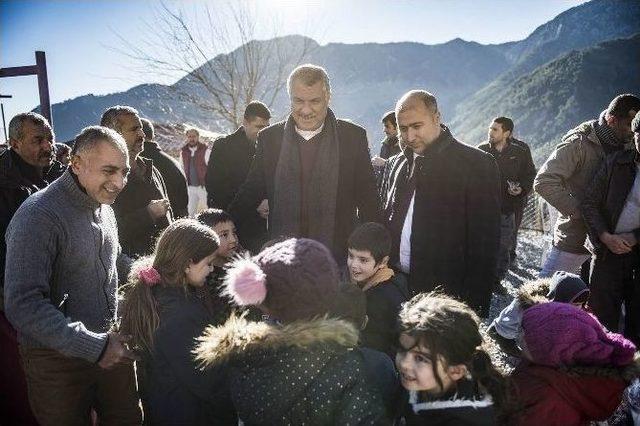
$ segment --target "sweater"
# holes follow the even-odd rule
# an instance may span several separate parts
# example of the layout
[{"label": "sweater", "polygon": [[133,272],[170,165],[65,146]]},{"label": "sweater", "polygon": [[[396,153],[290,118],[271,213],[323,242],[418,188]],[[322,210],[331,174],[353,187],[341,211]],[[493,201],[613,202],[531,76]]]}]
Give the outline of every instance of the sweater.
[{"label": "sweater", "polygon": [[8,244],[5,280],[5,310],[8,318],[17,331],[19,343],[24,346],[50,348],[67,356],[81,358],[91,362],[97,362],[107,342],[107,333],[117,314],[116,288],[119,274],[124,277],[129,266],[128,257],[121,255],[114,212],[110,206],[99,204],[81,189],[68,169],[62,176],[48,187],[27,199],[19,208],[9,225],[6,236]]}]

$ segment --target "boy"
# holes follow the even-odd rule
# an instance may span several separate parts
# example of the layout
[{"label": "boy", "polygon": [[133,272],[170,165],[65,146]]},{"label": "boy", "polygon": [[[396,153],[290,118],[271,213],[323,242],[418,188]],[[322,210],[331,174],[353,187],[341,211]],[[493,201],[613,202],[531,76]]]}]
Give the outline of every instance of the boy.
[{"label": "boy", "polygon": [[368,321],[361,334],[361,342],[363,346],[372,348],[388,354],[392,357],[396,354],[394,350],[396,339],[396,320],[401,304],[408,299],[408,291],[406,282],[396,275],[387,265],[391,248],[391,237],[385,227],[376,223],[370,222],[361,225],[351,234],[348,240],[348,254],[347,265],[351,281],[357,285],[365,294],[367,302],[367,313]]}]

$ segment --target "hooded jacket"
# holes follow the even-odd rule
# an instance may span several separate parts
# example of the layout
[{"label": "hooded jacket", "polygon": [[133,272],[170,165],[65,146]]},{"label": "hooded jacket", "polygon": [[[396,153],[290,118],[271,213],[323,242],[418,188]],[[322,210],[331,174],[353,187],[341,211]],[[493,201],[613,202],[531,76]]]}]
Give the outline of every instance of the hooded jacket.
[{"label": "hooded jacket", "polygon": [[344,321],[335,319],[322,319],[296,322],[282,326],[265,323],[248,322],[242,318],[232,317],[224,326],[207,330],[196,352],[197,358],[209,368],[228,364],[230,393],[239,419],[245,425],[275,425],[384,424],[384,403],[373,385],[368,383],[362,357],[353,348],[357,346],[358,334],[352,325]]}]

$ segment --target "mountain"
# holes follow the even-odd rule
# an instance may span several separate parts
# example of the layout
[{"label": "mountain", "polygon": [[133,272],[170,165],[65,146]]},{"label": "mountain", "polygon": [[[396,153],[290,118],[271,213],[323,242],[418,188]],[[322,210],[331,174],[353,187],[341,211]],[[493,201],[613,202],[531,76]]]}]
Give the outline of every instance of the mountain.
[{"label": "mountain", "polygon": [[469,105],[474,111],[454,121],[457,136],[467,143],[474,144],[486,139],[486,129],[491,118],[500,115],[516,118],[516,135],[530,144],[537,164],[542,163],[564,133],[581,122],[598,117],[615,95],[622,93],[640,94],[640,33],[631,38],[608,41],[591,48],[572,52],[556,60],[539,67],[504,87],[489,101],[481,105]]}]

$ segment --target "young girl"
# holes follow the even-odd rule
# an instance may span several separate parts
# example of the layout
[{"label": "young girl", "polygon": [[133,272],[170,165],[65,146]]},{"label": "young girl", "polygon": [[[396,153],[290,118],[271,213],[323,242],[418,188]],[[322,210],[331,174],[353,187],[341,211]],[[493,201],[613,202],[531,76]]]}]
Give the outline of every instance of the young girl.
[{"label": "young girl", "polygon": [[219,244],[217,235],[210,228],[191,219],[183,219],[172,223],[160,236],[153,257],[139,260],[134,266],[127,285],[123,290],[124,304],[121,325],[122,332],[132,336],[132,344],[143,356],[138,365],[139,386],[147,423],[155,425],[164,424],[234,424],[234,413],[228,408],[232,406],[227,398],[224,374],[213,368],[204,372],[198,368],[191,353],[195,344],[195,338],[201,334],[214,313],[208,311],[203,299],[207,294],[197,290],[205,285],[205,279],[211,271],[215,252]]},{"label": "young girl", "polygon": [[400,327],[399,347],[396,357],[396,365],[399,371],[402,384],[409,394],[408,403],[404,408],[404,416],[408,425],[420,424],[439,425],[492,425],[498,421],[497,410],[505,404],[506,382],[502,375],[494,368],[488,355],[481,347],[483,339],[479,331],[479,320],[476,314],[465,304],[447,296],[435,293],[417,295],[404,304],[399,315]]}]

